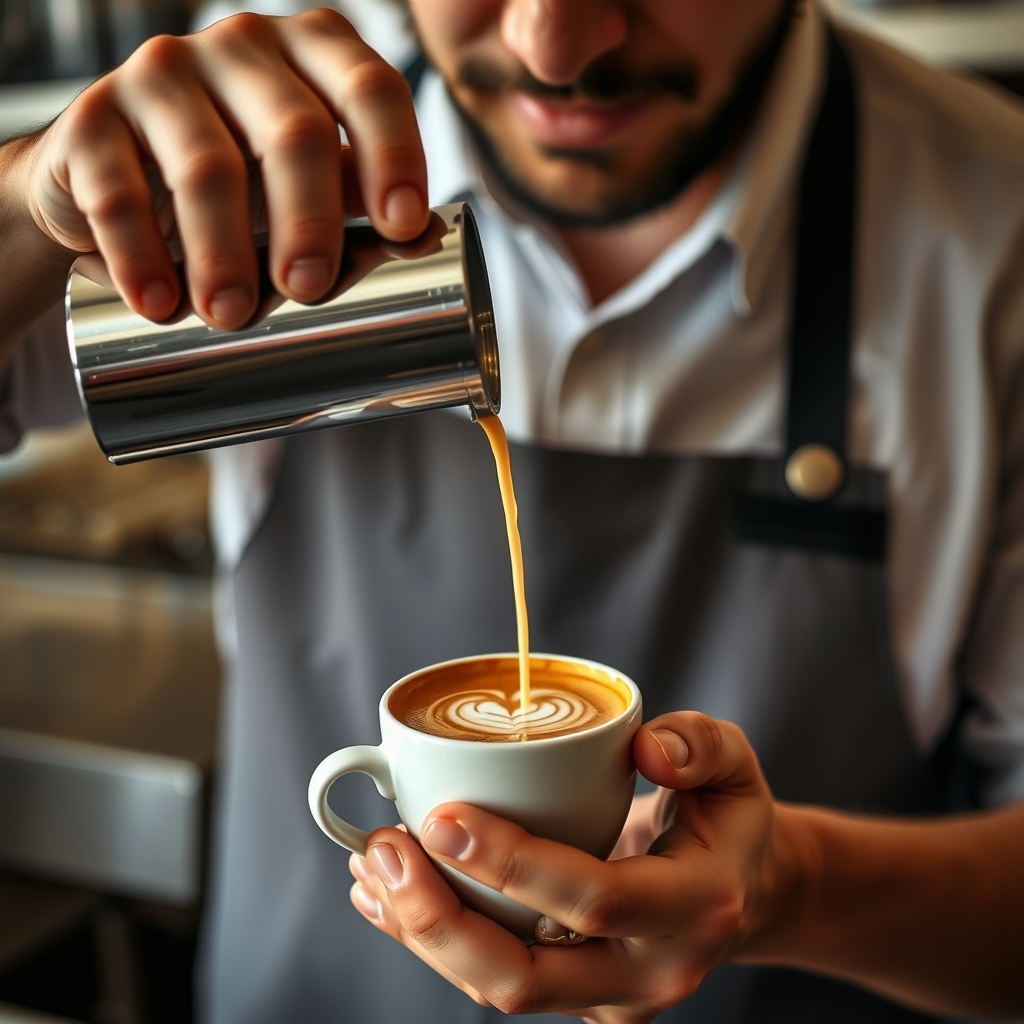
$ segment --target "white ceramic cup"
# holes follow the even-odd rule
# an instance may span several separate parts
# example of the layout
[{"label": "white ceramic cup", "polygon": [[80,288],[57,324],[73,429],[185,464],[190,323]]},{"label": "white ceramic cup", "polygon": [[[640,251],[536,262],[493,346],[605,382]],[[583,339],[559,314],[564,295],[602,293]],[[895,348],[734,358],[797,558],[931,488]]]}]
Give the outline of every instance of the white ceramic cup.
[{"label": "white ceramic cup", "polygon": [[[473,804],[517,823],[532,834],[575,846],[603,859],[612,851],[625,821],[635,790],[636,772],[632,757],[632,739],[642,721],[642,701],[638,687],[622,673],[590,661],[553,655],[531,654],[532,672],[541,677],[547,664],[575,665],[591,678],[628,690],[631,699],[623,712],[608,722],[571,734],[522,742],[491,742],[440,737],[413,729],[392,715],[389,699],[404,685],[466,662],[517,662],[516,654],[461,659],[428,667],[400,679],[383,694],[379,707],[382,741],[380,746],[355,746],[336,751],[323,760],[311,777],[308,792],[310,812],[325,834],[350,851],[365,855],[369,833],[340,818],[328,807],[327,796],[332,784],[346,773],[359,772],[370,776],[382,796],[396,803],[399,814],[413,836],[418,837],[424,820],[436,806],[453,800]],[[485,913],[525,941],[532,941],[538,913],[444,865],[439,866],[465,904]]]}]

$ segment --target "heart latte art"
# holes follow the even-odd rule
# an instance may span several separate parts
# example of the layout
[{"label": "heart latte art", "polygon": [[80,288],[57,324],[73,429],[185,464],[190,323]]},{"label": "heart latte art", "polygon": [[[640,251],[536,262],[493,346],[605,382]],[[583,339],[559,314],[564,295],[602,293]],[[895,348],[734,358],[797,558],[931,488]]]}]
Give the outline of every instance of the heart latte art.
[{"label": "heart latte art", "polygon": [[600,709],[580,695],[568,691],[532,687],[530,708],[524,710],[519,704],[517,694],[514,706],[510,707],[506,695],[498,689],[450,695],[438,699],[426,710],[426,718],[454,732],[469,735],[516,736],[525,733],[537,738],[547,735],[586,728],[602,715]]},{"label": "heart latte art", "polygon": [[630,694],[621,686],[589,673],[583,666],[573,666],[571,671],[537,656],[531,658],[533,681],[530,706],[525,710],[521,707],[516,661],[507,658],[481,659],[465,665],[452,665],[441,673],[416,680],[392,695],[390,709],[400,721],[416,730],[448,738],[492,742],[504,742],[550,738],[594,728],[621,715],[630,703]]}]

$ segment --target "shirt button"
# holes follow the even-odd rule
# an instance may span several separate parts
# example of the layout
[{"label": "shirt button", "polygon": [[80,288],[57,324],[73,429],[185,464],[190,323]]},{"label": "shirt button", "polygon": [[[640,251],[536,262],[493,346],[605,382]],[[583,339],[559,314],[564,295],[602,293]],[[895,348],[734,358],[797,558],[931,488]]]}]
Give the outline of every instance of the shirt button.
[{"label": "shirt button", "polygon": [[825,445],[810,443],[802,446],[792,453],[787,461],[785,471],[787,483],[795,495],[808,501],[819,501],[834,496],[841,488],[845,474],[843,461],[833,449]]}]

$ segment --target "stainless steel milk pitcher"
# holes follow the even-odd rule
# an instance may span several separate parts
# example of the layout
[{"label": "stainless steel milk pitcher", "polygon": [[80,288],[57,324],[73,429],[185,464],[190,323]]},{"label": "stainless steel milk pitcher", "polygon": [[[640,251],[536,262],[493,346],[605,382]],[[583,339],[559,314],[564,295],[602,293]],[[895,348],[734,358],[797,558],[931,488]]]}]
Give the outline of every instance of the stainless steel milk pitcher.
[{"label": "stainless steel milk pitcher", "polygon": [[498,357],[490,292],[479,234],[470,208],[461,202],[433,210],[431,225],[417,241],[401,244],[385,241],[365,223],[347,225],[342,270],[332,294],[309,307],[280,297],[268,284],[265,248],[261,253],[263,301],[255,321],[238,331],[213,330],[189,310],[170,323],[154,324],[130,309],[115,291],[72,271],[67,288],[67,325],[72,361],[83,405],[101,448],[114,464],[420,410],[466,404],[478,412],[497,412],[500,402]]}]

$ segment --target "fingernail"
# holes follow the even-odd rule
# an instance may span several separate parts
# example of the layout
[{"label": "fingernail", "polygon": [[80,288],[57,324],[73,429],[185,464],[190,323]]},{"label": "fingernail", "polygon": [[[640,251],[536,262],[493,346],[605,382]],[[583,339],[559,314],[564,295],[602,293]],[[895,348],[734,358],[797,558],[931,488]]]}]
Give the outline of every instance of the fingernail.
[{"label": "fingernail", "polygon": [[289,267],[285,276],[287,287],[296,294],[313,298],[321,296],[331,284],[331,267],[329,261],[323,258],[304,258],[293,261]]},{"label": "fingernail", "polygon": [[439,818],[431,821],[424,830],[421,838],[425,846],[442,855],[458,860],[464,860],[472,850],[473,838],[461,823],[451,819]]},{"label": "fingernail", "polygon": [[389,193],[385,202],[385,216],[388,222],[397,227],[408,227],[419,226],[423,219],[424,207],[419,191],[411,185],[404,185],[396,188]]},{"label": "fingernail", "polygon": [[547,916],[541,916],[537,921],[535,925],[535,936],[538,941],[543,942],[556,942],[563,939],[568,936],[569,930],[553,919]]},{"label": "fingernail", "polygon": [[400,856],[395,848],[386,843],[378,843],[370,847],[368,854],[368,858],[375,873],[389,890],[397,888],[402,882],[404,875],[404,865]]},{"label": "fingernail", "polygon": [[364,858],[354,854],[350,858],[350,869],[353,875],[361,882],[367,883],[372,879],[373,875],[367,866]]},{"label": "fingernail", "polygon": [[689,753],[688,747],[684,740],[674,732],[664,729],[656,729],[649,734],[660,746],[666,758],[673,768],[680,769],[686,765]]},{"label": "fingernail", "polygon": [[141,292],[141,301],[143,314],[154,320],[164,319],[174,312],[176,301],[174,291],[166,281],[158,280],[146,285]]},{"label": "fingernail", "polygon": [[372,921],[379,921],[382,916],[382,907],[380,901],[369,892],[362,884],[357,882],[353,887],[351,892],[353,901],[361,912]]},{"label": "fingernail", "polygon": [[245,322],[248,318],[252,311],[252,299],[249,290],[244,287],[233,287],[216,293],[210,303],[209,311],[212,318],[225,326],[235,327]]},{"label": "fingernail", "polygon": [[575,945],[587,941],[587,936],[567,928],[548,916],[541,916],[536,922],[534,932],[535,938],[540,945]]}]

